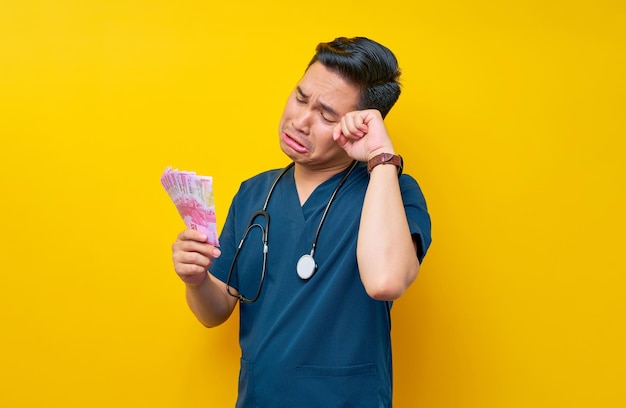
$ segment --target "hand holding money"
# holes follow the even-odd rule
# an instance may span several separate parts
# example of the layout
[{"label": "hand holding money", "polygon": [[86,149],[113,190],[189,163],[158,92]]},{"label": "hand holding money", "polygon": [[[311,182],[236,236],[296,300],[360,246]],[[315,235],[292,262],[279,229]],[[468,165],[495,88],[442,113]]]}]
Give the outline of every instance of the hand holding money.
[{"label": "hand holding money", "polygon": [[185,224],[188,228],[197,230],[203,232],[207,237],[207,243],[215,246],[219,246],[216,222],[215,207],[212,186],[212,177],[198,175],[194,172],[179,171],[168,166],[161,177],[161,183],[167,192],[177,209]]}]

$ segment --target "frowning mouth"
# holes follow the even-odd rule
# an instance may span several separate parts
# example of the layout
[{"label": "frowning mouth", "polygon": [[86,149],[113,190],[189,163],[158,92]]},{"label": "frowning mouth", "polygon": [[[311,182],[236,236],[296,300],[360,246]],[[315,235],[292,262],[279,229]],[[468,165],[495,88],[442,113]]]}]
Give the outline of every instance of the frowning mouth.
[{"label": "frowning mouth", "polygon": [[287,134],[288,133],[282,133],[282,138],[285,144],[290,147],[297,152],[301,153],[305,153],[309,151],[309,148]]}]

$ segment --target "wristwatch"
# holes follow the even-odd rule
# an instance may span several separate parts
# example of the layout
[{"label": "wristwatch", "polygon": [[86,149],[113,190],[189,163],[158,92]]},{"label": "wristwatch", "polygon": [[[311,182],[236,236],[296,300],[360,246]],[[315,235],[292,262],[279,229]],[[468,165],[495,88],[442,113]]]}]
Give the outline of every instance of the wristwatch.
[{"label": "wristwatch", "polygon": [[397,167],[398,175],[399,177],[402,173],[403,169],[403,160],[401,156],[388,153],[382,153],[375,156],[368,161],[368,172],[371,172],[373,168],[379,165],[384,164],[392,164]]}]

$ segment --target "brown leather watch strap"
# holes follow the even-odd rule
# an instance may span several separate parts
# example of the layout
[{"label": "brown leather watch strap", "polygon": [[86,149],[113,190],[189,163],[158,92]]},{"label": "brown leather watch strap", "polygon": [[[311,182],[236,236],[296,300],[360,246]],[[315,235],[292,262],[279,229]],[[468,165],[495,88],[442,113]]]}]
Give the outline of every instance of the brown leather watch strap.
[{"label": "brown leather watch strap", "polygon": [[382,153],[375,156],[368,161],[368,172],[371,172],[373,168],[381,164],[392,164],[396,166],[398,170],[398,175],[402,174],[403,166],[403,160],[401,156],[388,153]]}]

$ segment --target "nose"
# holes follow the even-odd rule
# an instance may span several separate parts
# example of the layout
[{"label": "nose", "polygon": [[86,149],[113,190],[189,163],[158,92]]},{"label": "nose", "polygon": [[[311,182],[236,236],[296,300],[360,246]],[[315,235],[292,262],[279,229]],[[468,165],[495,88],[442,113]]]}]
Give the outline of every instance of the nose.
[{"label": "nose", "polygon": [[309,133],[311,121],[311,111],[304,106],[297,111],[292,120],[292,124],[295,129],[305,134]]}]

